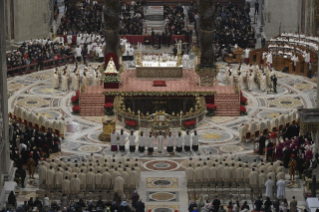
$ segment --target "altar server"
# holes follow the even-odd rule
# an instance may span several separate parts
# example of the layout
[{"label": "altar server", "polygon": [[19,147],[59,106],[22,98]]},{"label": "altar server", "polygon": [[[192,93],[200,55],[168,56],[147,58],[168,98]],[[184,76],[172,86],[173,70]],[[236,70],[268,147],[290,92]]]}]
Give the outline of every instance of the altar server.
[{"label": "altar server", "polygon": [[145,151],[145,139],[146,139],[143,134],[143,133],[142,131],[139,137],[139,145],[138,150],[141,154],[142,153]]},{"label": "altar server", "polygon": [[194,151],[198,151],[198,147],[199,135],[198,137],[197,132],[195,129],[194,134],[192,137],[192,150]]},{"label": "altar server", "polygon": [[123,131],[123,130],[122,128],[119,136],[120,140],[119,141],[119,149],[121,152],[125,152],[125,142],[126,136]]},{"label": "altar server", "polygon": [[248,66],[249,60],[249,54],[250,50],[251,49],[247,48],[244,50],[245,54],[245,62]]},{"label": "altar server", "polygon": [[118,150],[118,145],[117,140],[118,136],[114,129],[112,133],[111,134],[111,151],[113,152],[117,152]]},{"label": "altar server", "polygon": [[188,54],[184,54],[182,57],[183,68],[185,69],[189,69],[190,59]]},{"label": "altar server", "polygon": [[135,132],[131,131],[131,133],[129,137],[129,142],[130,150],[131,154],[133,151],[134,153],[136,149],[135,142],[136,137],[133,133]]},{"label": "altar server", "polygon": [[189,135],[189,131],[187,131],[185,136],[184,137],[184,149],[186,152],[190,151],[191,140],[191,136]]},{"label": "altar server", "polygon": [[154,151],[154,137],[152,136],[152,132],[150,132],[150,134],[148,138],[148,152],[151,153]]},{"label": "altar server", "polygon": [[177,152],[181,152],[183,147],[183,137],[181,137],[181,131],[180,133],[179,131],[178,136],[176,139],[177,143],[176,141],[176,149],[175,147],[176,151]]},{"label": "altar server", "polygon": [[161,131],[160,130],[158,137],[157,136],[158,147],[157,148],[159,153],[161,153],[163,150],[164,137],[163,136]]},{"label": "altar server", "polygon": [[171,133],[170,131],[169,134],[167,137],[167,152],[173,152],[174,148],[173,146],[174,144],[174,138]]}]

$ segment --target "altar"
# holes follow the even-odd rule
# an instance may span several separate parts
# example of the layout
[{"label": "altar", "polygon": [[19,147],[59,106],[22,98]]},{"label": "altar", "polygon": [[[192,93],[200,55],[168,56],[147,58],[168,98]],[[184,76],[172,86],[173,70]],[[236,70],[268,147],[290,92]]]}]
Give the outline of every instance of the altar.
[{"label": "altar", "polygon": [[159,78],[163,79],[168,78],[175,78],[173,79],[179,78],[183,78],[183,68],[182,66],[176,67],[152,67],[136,66],[136,77],[139,78],[153,78],[157,79]]},{"label": "altar", "polygon": [[147,61],[142,61],[143,67],[176,67],[177,65],[177,61],[171,61],[163,62]]}]

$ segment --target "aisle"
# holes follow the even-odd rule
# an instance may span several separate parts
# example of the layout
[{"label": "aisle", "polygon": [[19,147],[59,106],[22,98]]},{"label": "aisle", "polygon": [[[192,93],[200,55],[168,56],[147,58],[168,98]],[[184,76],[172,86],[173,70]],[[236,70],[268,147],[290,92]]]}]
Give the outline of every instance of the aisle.
[{"label": "aisle", "polygon": [[155,33],[162,33],[164,28],[164,10],[163,6],[145,6],[144,9],[145,27],[146,28],[144,32],[144,34],[151,34],[151,29],[153,28]]},{"label": "aisle", "polygon": [[158,171],[145,171],[141,172],[141,183],[139,187],[138,192],[144,203],[145,203],[146,211],[149,211],[149,209],[157,209],[153,211],[161,211],[174,212],[175,210],[182,211],[187,211],[188,207],[188,202],[186,181],[185,172],[183,171],[160,171],[160,167],[158,167]]}]

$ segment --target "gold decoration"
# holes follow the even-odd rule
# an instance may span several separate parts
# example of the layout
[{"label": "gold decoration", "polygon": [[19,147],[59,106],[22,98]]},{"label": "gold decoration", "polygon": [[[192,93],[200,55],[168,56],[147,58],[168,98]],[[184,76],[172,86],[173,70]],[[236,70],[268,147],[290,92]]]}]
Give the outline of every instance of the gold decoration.
[{"label": "gold decoration", "polygon": [[110,141],[111,137],[112,136],[110,136],[114,129],[115,131],[116,127],[116,123],[117,119],[116,118],[112,120],[106,120],[103,118],[102,117],[103,131],[99,136],[99,140],[104,141]]},{"label": "gold decoration", "polygon": [[178,57],[176,66],[181,66],[182,65],[182,61],[181,52],[178,52]]}]

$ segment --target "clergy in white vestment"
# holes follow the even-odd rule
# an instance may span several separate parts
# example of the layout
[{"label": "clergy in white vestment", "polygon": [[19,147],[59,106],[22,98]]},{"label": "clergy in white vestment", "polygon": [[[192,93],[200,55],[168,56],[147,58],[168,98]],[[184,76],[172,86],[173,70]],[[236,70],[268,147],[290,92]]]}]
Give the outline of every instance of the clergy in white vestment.
[{"label": "clergy in white vestment", "polygon": [[47,167],[43,165],[45,164],[43,162],[39,167],[38,171],[39,175],[39,185],[41,185],[45,183],[46,185],[47,181],[46,183],[47,173]]},{"label": "clergy in white vestment", "polygon": [[278,200],[280,198],[286,198],[285,187],[286,183],[283,179],[279,179],[281,180],[278,180],[276,184],[277,186],[277,196]]},{"label": "clergy in white vestment", "polygon": [[281,125],[285,126],[285,118],[283,114],[281,113],[279,113],[278,122],[279,120],[279,125]]},{"label": "clergy in white vestment", "polygon": [[239,129],[239,137],[241,141],[243,141],[246,139],[243,140],[243,137],[246,136],[247,130],[247,128],[245,124],[242,124],[240,128]]},{"label": "clergy in white vestment", "polygon": [[233,75],[231,71],[229,70],[226,74],[226,85],[229,86],[233,86]]},{"label": "clergy in white vestment", "polygon": [[71,194],[78,194],[78,193],[80,190],[80,186],[81,182],[79,178],[78,178],[76,174],[75,174],[71,180],[70,183],[70,190]]},{"label": "clergy in white vestment", "polygon": [[181,137],[181,133],[179,131],[178,136],[176,139],[176,147],[175,148],[176,152],[181,152],[183,147],[183,137]]},{"label": "clergy in white vestment", "polygon": [[224,166],[222,162],[220,162],[217,168],[218,173],[217,177],[217,181],[223,181],[223,176]]},{"label": "clergy in white vestment", "polygon": [[45,126],[46,117],[42,114],[39,116],[39,125],[41,126]]},{"label": "clergy in white vestment", "polygon": [[94,189],[95,187],[95,174],[91,168],[88,173],[86,175],[86,185],[87,189]]},{"label": "clergy in white vestment", "polygon": [[270,67],[272,67],[272,63],[273,63],[272,59],[272,55],[270,51],[267,56],[267,61],[266,61],[268,65],[269,63]]},{"label": "clergy in white vestment", "polygon": [[267,180],[267,177],[263,170],[261,170],[259,175],[258,178],[259,188],[260,188],[264,187]]},{"label": "clergy in white vestment", "polygon": [[170,131],[169,134],[167,137],[167,152],[173,152],[174,148],[173,145],[174,147],[174,138],[171,133]]},{"label": "clergy in white vestment", "polygon": [[65,120],[63,117],[62,119],[58,121],[59,128],[58,126],[61,136],[62,134],[62,137],[63,139],[66,133],[66,129],[67,131],[66,126],[67,128]]},{"label": "clergy in white vestment", "polygon": [[62,192],[67,195],[68,194],[70,194],[70,181],[68,177],[66,176],[62,183]]},{"label": "clergy in white vestment", "polygon": [[55,183],[54,181],[55,171],[53,167],[51,166],[50,165],[50,169],[47,170],[46,183],[50,189],[54,188]]},{"label": "clergy in white vestment", "polygon": [[255,121],[252,119],[249,125],[249,129],[248,129],[250,133],[251,131],[251,134],[254,134],[257,129],[257,127]]},{"label": "clergy in white vestment", "polygon": [[146,138],[144,136],[142,131],[139,137],[138,151],[141,153],[144,153],[145,149],[145,142]]},{"label": "clergy in white vestment", "polygon": [[244,86],[243,85],[244,77],[243,79],[243,75],[240,71],[240,73],[238,73],[237,84],[238,82],[238,88],[239,90],[243,90]]},{"label": "clergy in white vestment", "polygon": [[271,130],[271,123],[270,119],[265,118],[264,123],[265,121],[266,128],[269,130]]},{"label": "clergy in white vestment", "polygon": [[140,179],[139,180],[139,175],[137,171],[134,169],[136,168],[132,168],[130,175],[130,184],[132,188],[138,188]]},{"label": "clergy in white vestment", "polygon": [[97,171],[96,175],[95,173],[95,189],[101,189],[102,187],[102,173],[101,175],[100,171]]},{"label": "clergy in white vestment", "polygon": [[199,139],[199,135],[198,137],[197,132],[195,129],[194,134],[192,137],[192,150],[194,151],[198,151],[198,147],[199,141],[198,143]]},{"label": "clergy in white vestment", "polygon": [[114,183],[114,191],[118,193],[119,196],[122,196],[124,188],[124,180],[119,173],[118,176],[115,178]]},{"label": "clergy in white vestment", "polygon": [[250,50],[251,49],[247,48],[244,50],[245,56],[245,62],[248,66],[249,60],[249,54]]},{"label": "clergy in white vestment", "polygon": [[136,149],[135,142],[136,137],[133,133],[135,132],[131,131],[131,134],[129,136],[129,147],[130,145],[129,149],[131,153],[135,152]]},{"label": "clergy in white vestment", "polygon": [[63,173],[59,170],[61,169],[59,167],[55,173],[54,178],[55,189],[56,188],[62,188],[63,177]]},{"label": "clergy in white vestment", "polygon": [[251,186],[253,187],[257,187],[258,185],[258,174],[256,170],[254,169],[256,168],[252,168],[252,170],[249,175],[249,181]]},{"label": "clergy in white vestment", "polygon": [[263,91],[263,92],[267,90],[267,78],[266,74],[262,74],[261,78],[260,87],[261,91]]},{"label": "clergy in white vestment", "polygon": [[125,142],[126,136],[123,131],[123,130],[122,128],[119,136],[119,149],[121,152],[125,152]]},{"label": "clergy in white vestment", "polygon": [[[109,188],[112,182],[112,177],[108,169],[105,169],[105,170],[102,175],[102,178],[103,188]],[[124,169],[125,171],[125,168]]]},{"label": "clergy in white vestment", "polygon": [[158,146],[157,149],[159,153],[160,151],[160,154],[163,150],[164,143],[163,145],[164,141],[164,138],[161,131],[160,131],[158,136],[157,139]]},{"label": "clergy in white vestment", "polygon": [[225,163],[225,167],[223,169],[222,181],[225,182],[229,182],[230,178],[230,170],[228,164],[229,163]]},{"label": "clergy in white vestment", "polygon": [[217,169],[215,164],[213,164],[212,167],[209,168],[210,181],[213,182],[215,182],[217,178]]},{"label": "clergy in white vestment", "polygon": [[65,71],[62,76],[62,82],[61,87],[62,91],[68,91],[68,85],[69,79]]},{"label": "clergy in white vestment", "polygon": [[[270,197],[268,198],[272,199],[273,193],[273,189],[274,183],[271,178],[270,176],[269,178],[266,182],[265,184],[266,188],[266,195],[264,196]],[[278,198],[278,195],[277,196]]]},{"label": "clergy in white vestment", "polygon": [[203,172],[202,168],[198,163],[198,165],[195,169],[195,182],[202,182],[203,176]]},{"label": "clergy in white vestment", "polygon": [[182,57],[183,68],[185,69],[189,69],[190,67],[189,68],[190,60],[190,59],[188,54],[184,54]]},{"label": "clergy in white vestment", "polygon": [[115,131],[115,128],[111,134],[111,151],[113,152],[117,152],[118,150],[118,143],[117,141],[118,135]]},{"label": "clergy in white vestment", "polygon": [[210,168],[205,161],[202,168],[202,173],[203,171],[202,176],[203,182],[209,182],[210,178],[209,173],[210,170],[208,169]]},{"label": "clergy in white vestment", "polygon": [[193,167],[192,167],[190,163],[189,167],[186,168],[185,172],[187,181],[189,182],[193,182],[195,178],[195,171]]},{"label": "clergy in white vestment", "polygon": [[185,136],[184,137],[184,149],[186,152],[190,151],[191,140],[191,136],[189,135],[189,131],[187,131]]},{"label": "clergy in white vestment", "polygon": [[57,68],[56,67],[56,71],[55,71],[52,79],[53,81],[53,88],[55,89],[59,88],[59,77],[57,72]]},{"label": "clergy in white vestment", "polygon": [[249,76],[247,76],[248,88],[249,91],[252,91],[254,86],[254,74],[249,74]]},{"label": "clergy in white vestment", "polygon": [[153,153],[154,149],[154,137],[152,136],[152,132],[150,132],[150,134],[148,138],[148,151],[149,153]]}]

